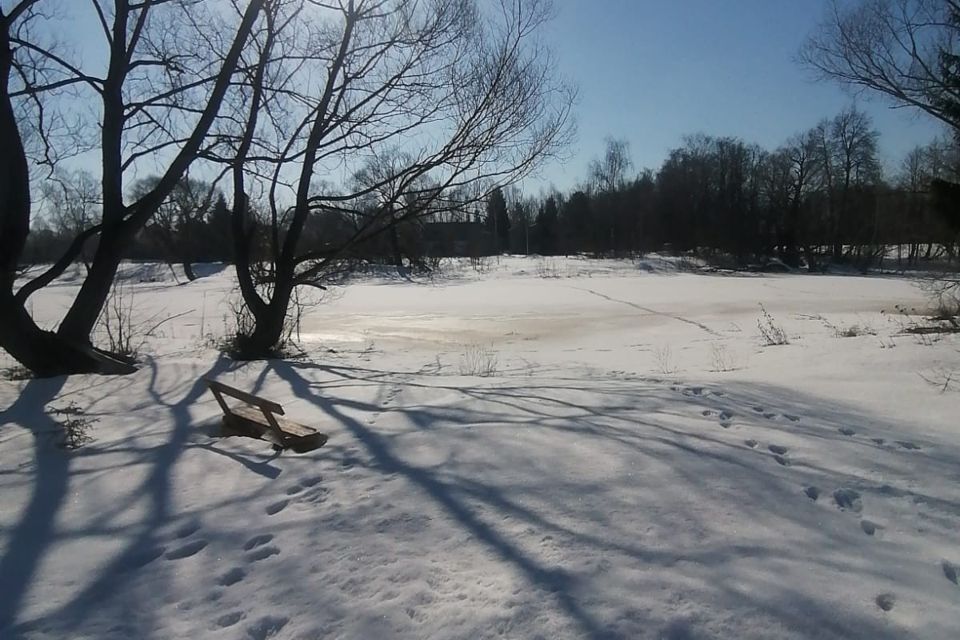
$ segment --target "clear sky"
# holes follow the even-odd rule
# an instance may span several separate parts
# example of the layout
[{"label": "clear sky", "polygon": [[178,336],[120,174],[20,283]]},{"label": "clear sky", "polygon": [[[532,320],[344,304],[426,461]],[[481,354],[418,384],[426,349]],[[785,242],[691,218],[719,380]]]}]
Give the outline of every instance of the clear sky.
[{"label": "clear sky", "polygon": [[[589,160],[603,153],[605,135],[628,139],[636,168],[659,168],[669,149],[679,146],[683,135],[698,132],[739,137],[773,150],[791,135],[813,126],[822,118],[835,115],[855,98],[835,84],[819,81],[793,60],[802,42],[823,16],[830,0],[555,0],[558,13],[546,36],[558,55],[561,72],[580,87],[580,100],[577,108],[579,133],[570,161],[543,170],[543,182],[566,190],[584,178]],[[883,99],[861,96],[856,103],[871,115],[881,135],[880,154],[886,169],[895,170],[908,150],[933,138],[943,130],[933,119],[909,109],[892,109]]]},{"label": "clear sky", "polygon": [[[659,168],[670,149],[680,145],[682,135],[701,132],[719,136],[735,136],[773,150],[793,134],[814,126],[821,118],[833,116],[853,101],[855,97],[834,83],[817,80],[794,60],[799,47],[824,15],[830,0],[554,0],[558,15],[544,34],[557,55],[561,73],[579,87],[580,96],[576,111],[579,133],[568,161],[547,166],[540,177],[522,185],[529,192],[552,184],[566,191],[585,178],[589,161],[603,152],[606,135],[629,140],[636,169]],[[881,160],[888,171],[896,171],[907,151],[943,132],[941,125],[912,109],[892,109],[885,100],[865,94],[857,99],[860,107],[870,113],[880,133]],[[92,62],[103,40],[88,2],[62,0],[62,6],[70,10],[70,25],[85,63]]]}]

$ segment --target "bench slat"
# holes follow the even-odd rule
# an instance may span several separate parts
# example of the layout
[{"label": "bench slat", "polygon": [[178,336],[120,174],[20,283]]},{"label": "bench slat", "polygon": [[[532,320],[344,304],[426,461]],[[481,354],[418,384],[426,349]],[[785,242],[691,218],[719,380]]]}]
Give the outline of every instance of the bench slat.
[{"label": "bench slat", "polygon": [[281,405],[261,397],[247,393],[214,380],[207,379],[206,381],[210,389],[229,396],[246,403],[255,406],[268,410],[279,415],[284,415],[284,411]]},{"label": "bench slat", "polygon": [[[286,434],[295,437],[305,437],[316,433],[316,430],[297,423],[282,417],[276,417],[280,429]],[[272,429],[270,425],[266,422],[265,418],[260,410],[245,406],[232,406],[230,409],[232,413],[250,421],[258,423],[268,430]]]}]

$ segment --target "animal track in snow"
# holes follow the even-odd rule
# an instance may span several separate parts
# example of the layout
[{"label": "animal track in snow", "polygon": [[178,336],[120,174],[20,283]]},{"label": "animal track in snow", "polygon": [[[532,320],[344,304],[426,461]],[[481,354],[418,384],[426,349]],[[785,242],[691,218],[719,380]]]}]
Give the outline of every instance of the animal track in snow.
[{"label": "animal track in snow", "polygon": [[175,560],[182,559],[193,556],[206,547],[208,543],[206,540],[200,539],[188,543],[167,553],[165,557],[170,560]]},{"label": "animal track in snow", "polygon": [[277,635],[289,621],[287,617],[269,616],[264,616],[252,624],[247,627],[247,634],[253,640],[266,640]]},{"label": "animal track in snow", "polygon": [[904,449],[911,450],[921,450],[921,447],[912,442],[906,441],[896,441],[897,445]]},{"label": "animal track in snow", "polygon": [[868,535],[873,536],[876,532],[881,527],[875,523],[869,520],[864,519],[860,521],[861,529]]},{"label": "animal track in snow", "polygon": [[246,572],[241,567],[234,567],[229,570],[218,579],[218,584],[221,586],[231,586],[242,580],[246,577]]},{"label": "animal track in snow", "polygon": [[783,417],[792,422],[798,422],[800,421],[800,417],[790,414],[783,414]]},{"label": "animal track in snow", "polygon": [[752,449],[758,448],[759,444],[756,440],[750,439],[744,441],[744,444]]},{"label": "animal track in snow", "polygon": [[716,417],[721,427],[726,428],[730,427],[729,421],[733,418],[734,413],[724,410],[717,411],[715,410],[705,410],[702,412],[702,416],[711,418]]},{"label": "animal track in snow", "polygon": [[259,547],[272,541],[274,536],[271,534],[261,534],[251,538],[245,543],[243,547],[245,551],[249,551],[255,548]]},{"label": "animal track in snow", "polygon": [[280,549],[275,546],[262,546],[254,549],[247,555],[251,562],[257,562],[268,558],[280,554]]},{"label": "animal track in snow", "polygon": [[[285,508],[290,501],[301,504],[319,504],[326,501],[329,491],[327,487],[319,485],[323,480],[322,476],[313,476],[302,480],[287,489],[286,494],[291,497],[291,500],[284,500],[284,505],[280,509]],[[343,467],[348,470],[353,465]],[[281,504],[277,503],[271,507]]]},{"label": "animal track in snow", "polygon": [[886,441],[882,438],[871,438],[872,442],[880,446],[884,445]]},{"label": "animal track in snow", "polygon": [[174,539],[181,539],[186,538],[195,533],[200,529],[200,524],[197,522],[190,522],[180,527],[174,534]]},{"label": "animal track in snow", "polygon": [[893,609],[896,600],[894,594],[885,593],[877,596],[875,600],[876,604],[882,611],[888,612]]},{"label": "animal track in snow", "polygon": [[852,429],[845,427],[843,427],[838,429],[838,430],[842,435],[850,437],[856,434],[856,431]]},{"label": "animal track in snow", "polygon": [[804,489],[804,492],[807,497],[814,501],[818,500],[820,494],[820,490],[814,486],[809,486]]},{"label": "animal track in snow", "polygon": [[215,623],[218,628],[227,628],[233,626],[246,616],[243,612],[238,611],[225,614],[217,618]]},{"label": "animal track in snow", "polygon": [[128,568],[131,569],[139,569],[156,560],[164,554],[167,548],[161,546],[147,549],[136,553],[131,559]]},{"label": "animal track in snow", "polygon": [[783,446],[777,445],[769,445],[768,450],[773,453],[780,455],[784,455],[788,452],[788,448]]},{"label": "animal track in snow", "polygon": [[943,560],[941,566],[944,576],[951,582],[956,585],[958,585],[958,573],[960,573],[957,566],[945,560]]},{"label": "animal track in snow", "polygon": [[834,500],[838,507],[843,510],[850,510],[859,513],[862,509],[862,503],[860,493],[854,490],[845,488],[835,490],[833,494]]},{"label": "animal track in snow", "polygon": [[779,464],[782,466],[790,466],[790,463],[788,459],[787,460],[784,456],[777,454],[779,455],[774,455],[774,460]]},{"label": "animal track in snow", "polygon": [[264,512],[268,515],[275,515],[279,513],[285,509],[289,503],[289,500],[284,499],[267,506]]}]

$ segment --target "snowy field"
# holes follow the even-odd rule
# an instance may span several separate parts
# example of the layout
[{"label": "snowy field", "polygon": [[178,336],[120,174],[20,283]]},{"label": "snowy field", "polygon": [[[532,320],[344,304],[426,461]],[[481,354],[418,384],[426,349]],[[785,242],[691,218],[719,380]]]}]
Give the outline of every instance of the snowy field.
[{"label": "snowy field", "polygon": [[[0,638],[476,639],[960,638],[960,394],[928,383],[960,367],[960,340],[903,336],[894,304],[923,309],[924,299],[907,280],[890,277],[694,274],[676,270],[676,263],[509,258],[452,264],[433,279],[370,277],[332,291],[300,319],[301,359],[239,365],[219,355],[214,345],[231,321],[232,271],[210,267],[196,283],[177,285],[165,267],[125,266],[124,298],[146,325],[173,316],[142,344],[142,370],[131,376],[0,382],[0,552]],[[283,403],[289,417],[329,433],[328,445],[309,454],[276,454],[261,440],[215,438],[219,409],[201,381],[207,376]],[[69,453],[57,447],[59,410],[73,405],[85,412],[92,441]],[[78,279],[68,277],[34,297],[35,315],[54,320],[77,289]],[[761,302],[790,342],[764,347],[757,328]]]}]

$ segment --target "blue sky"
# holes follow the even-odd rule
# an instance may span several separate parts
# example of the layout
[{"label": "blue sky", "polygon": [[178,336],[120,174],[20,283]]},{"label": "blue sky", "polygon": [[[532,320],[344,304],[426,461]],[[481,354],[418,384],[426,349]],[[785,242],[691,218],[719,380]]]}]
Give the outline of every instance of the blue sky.
[{"label": "blue sky", "polygon": [[[636,169],[659,167],[670,149],[679,146],[683,135],[700,132],[721,136],[736,136],[773,150],[793,134],[814,126],[821,118],[833,116],[855,99],[837,84],[820,81],[794,61],[798,49],[823,16],[831,0],[554,0],[558,15],[543,34],[557,55],[561,73],[579,87],[580,96],[576,111],[579,133],[566,162],[552,164],[522,186],[530,192],[551,185],[567,190],[585,178],[590,160],[602,154],[606,135],[629,140]],[[943,132],[941,125],[912,109],[892,109],[885,100],[867,95],[857,98],[858,105],[870,114],[881,133],[881,159],[888,172],[896,171],[906,152]],[[72,5],[79,0],[64,0],[66,8],[83,9],[71,15],[72,28],[83,34],[79,48],[89,64],[102,43],[98,25],[87,3]]]},{"label": "blue sky", "polygon": [[[629,139],[636,168],[659,168],[669,149],[679,146],[682,135],[695,132],[736,136],[772,149],[794,133],[813,127],[822,117],[832,116],[851,103],[853,96],[835,84],[817,81],[793,60],[806,36],[822,18],[830,0],[554,0],[559,13],[546,34],[557,55],[561,72],[579,86],[578,137],[570,161],[544,169],[542,182],[566,189],[583,179],[590,159],[603,153],[605,135]],[[880,149],[884,166],[894,171],[908,150],[935,137],[943,129],[930,118],[908,109],[893,109],[883,100],[864,95],[856,103],[871,115],[881,134]]]}]

